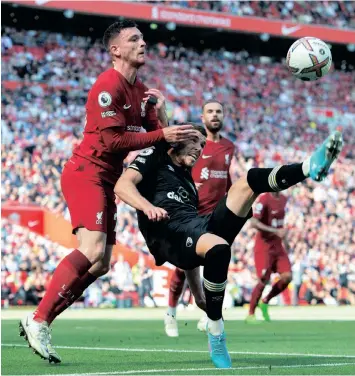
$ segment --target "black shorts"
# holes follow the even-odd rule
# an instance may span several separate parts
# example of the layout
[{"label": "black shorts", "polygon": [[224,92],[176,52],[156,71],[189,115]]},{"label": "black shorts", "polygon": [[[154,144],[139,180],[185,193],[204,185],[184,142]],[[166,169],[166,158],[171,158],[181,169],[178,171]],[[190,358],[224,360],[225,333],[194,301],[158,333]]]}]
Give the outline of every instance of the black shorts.
[{"label": "black shorts", "polygon": [[197,242],[202,235],[206,233],[212,233],[224,239],[231,245],[238,234],[246,222],[253,214],[251,209],[247,217],[243,218],[237,216],[226,207],[226,195],[218,204],[212,213],[196,217],[184,222],[175,223],[171,220],[166,229],[161,229],[161,234],[153,244],[148,244],[149,249],[155,258],[157,265],[161,265],[165,262],[169,262],[179,268],[185,270],[189,270],[197,267],[203,265],[204,259],[200,257],[196,254],[196,246]]}]

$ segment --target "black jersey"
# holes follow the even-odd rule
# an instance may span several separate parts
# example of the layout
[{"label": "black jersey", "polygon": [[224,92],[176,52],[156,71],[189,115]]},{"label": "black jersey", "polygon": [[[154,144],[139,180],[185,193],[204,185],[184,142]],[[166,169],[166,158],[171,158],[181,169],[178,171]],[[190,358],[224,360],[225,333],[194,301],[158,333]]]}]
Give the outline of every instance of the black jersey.
[{"label": "black jersey", "polygon": [[[197,216],[198,198],[198,194],[191,173],[191,169],[175,165],[166,151],[166,147],[162,146],[148,148],[142,151],[134,160],[129,167],[140,172],[143,177],[142,181],[137,186],[139,193],[155,206],[163,208],[167,211],[171,220],[189,219]],[[144,216],[143,212],[138,212],[139,217]]]},{"label": "black jersey", "polygon": [[[146,215],[141,211],[137,211],[139,228],[143,235],[151,252],[157,257],[157,250],[163,248],[168,252],[171,247],[181,241],[181,237],[185,237],[187,225],[192,230],[199,226],[198,207],[198,193],[192,178],[190,169],[178,166],[173,163],[164,146],[158,146],[149,148],[142,151],[128,167],[139,171],[143,177],[142,181],[136,186],[140,194],[155,206],[165,209],[168,213],[169,219],[157,222],[150,221]],[[158,258],[156,263],[160,264]]]},{"label": "black jersey", "polygon": [[146,241],[148,248],[155,258],[156,264],[160,265],[167,261],[184,270],[192,269],[203,264],[203,259],[196,254],[196,245],[200,237],[207,232],[215,234],[232,243],[235,237],[251,214],[244,218],[240,218],[234,215],[226,206],[226,196],[221,200],[213,212],[207,215],[198,215],[198,194],[189,169],[177,166],[172,161],[167,152],[167,148],[158,146],[143,150],[136,158],[129,167],[140,172],[144,179],[136,186],[140,194],[155,206],[165,209],[169,215],[169,219],[157,222],[150,221],[143,212],[137,210],[139,228]]}]

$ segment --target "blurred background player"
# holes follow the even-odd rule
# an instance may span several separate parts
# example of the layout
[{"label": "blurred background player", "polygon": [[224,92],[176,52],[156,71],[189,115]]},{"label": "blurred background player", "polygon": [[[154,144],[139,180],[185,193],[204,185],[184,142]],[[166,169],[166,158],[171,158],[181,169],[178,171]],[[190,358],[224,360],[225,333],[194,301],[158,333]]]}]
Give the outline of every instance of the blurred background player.
[{"label": "blurred background player", "polygon": [[[54,273],[46,293],[35,312],[22,319],[20,323],[20,335],[23,335],[36,354],[52,362],[61,363],[60,357],[53,348],[50,341],[49,326],[56,317],[81,296],[84,290],[99,277],[108,273],[113,246],[116,241],[115,225],[117,213],[113,188],[123,169],[123,162],[129,151],[142,149],[151,146],[164,139],[169,142],[177,142],[189,139],[194,133],[191,126],[163,128],[167,125],[164,106],[164,98],[158,90],[149,90],[137,77],[137,70],[145,64],[145,42],[142,34],[133,21],[125,20],[108,26],[104,34],[103,43],[112,60],[113,67],[103,72],[97,79],[89,93],[86,105],[86,118],[83,141],[73,150],[73,155],[65,165],[61,178],[61,188],[70,212],[73,233],[77,235],[79,246],[61,261]],[[156,108],[149,103],[150,97],[155,97]],[[139,133],[143,127],[148,133]],[[160,123],[157,117],[156,107],[159,112]]]},{"label": "blurred background player", "polygon": [[[220,199],[224,196],[231,186],[231,180],[229,171],[235,148],[232,142],[221,136],[220,132],[223,126],[224,114],[223,105],[219,102],[215,100],[209,100],[203,105],[201,118],[207,133],[206,145],[201,156],[197,161],[192,171],[192,176],[198,190],[199,200],[199,215],[210,214],[216,206]],[[183,270],[176,268],[173,273],[170,281],[169,290],[169,304],[167,313],[164,321],[166,334],[171,337],[179,336],[177,320],[177,305],[183,289],[186,277]],[[207,317],[205,314],[198,323],[198,329],[202,331],[206,328]],[[199,307],[202,302],[196,302]]]},{"label": "blurred background player", "polygon": [[268,310],[268,304],[271,299],[279,294],[286,289],[292,279],[291,264],[282,242],[286,234],[286,230],[284,227],[285,209],[287,201],[287,197],[279,192],[273,192],[260,195],[255,206],[253,217],[251,221],[253,227],[258,230],[255,237],[254,256],[256,270],[258,278],[258,283],[253,290],[250,303],[249,314],[246,319],[246,323],[260,323],[256,320],[255,311],[265,287],[268,283],[272,273],[279,273],[279,280],[273,285],[271,290],[259,305],[265,321],[270,321]]}]

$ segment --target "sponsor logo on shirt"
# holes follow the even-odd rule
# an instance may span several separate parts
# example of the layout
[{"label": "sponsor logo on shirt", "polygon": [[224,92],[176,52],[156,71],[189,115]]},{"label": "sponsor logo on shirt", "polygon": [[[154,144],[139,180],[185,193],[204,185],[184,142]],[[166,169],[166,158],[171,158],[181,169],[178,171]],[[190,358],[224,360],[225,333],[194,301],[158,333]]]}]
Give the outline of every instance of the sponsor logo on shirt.
[{"label": "sponsor logo on shirt", "polygon": [[107,111],[105,112],[101,112],[101,116],[102,118],[111,117],[116,115],[116,112],[114,111]]},{"label": "sponsor logo on shirt", "polygon": [[183,201],[181,197],[179,196],[174,192],[169,192],[167,195],[168,198],[174,200],[178,202],[183,203]]},{"label": "sponsor logo on shirt", "polygon": [[184,188],[180,186],[177,193],[181,198],[185,200],[188,199],[189,194],[188,193]]},{"label": "sponsor logo on shirt", "polygon": [[226,171],[214,170],[210,170],[206,167],[205,167],[201,169],[201,171],[200,178],[206,180],[213,178],[214,179],[227,179],[228,175],[228,172]]},{"label": "sponsor logo on shirt", "polygon": [[141,126],[131,125],[127,125],[126,127],[126,131],[139,133],[139,131],[140,133],[142,128]]}]

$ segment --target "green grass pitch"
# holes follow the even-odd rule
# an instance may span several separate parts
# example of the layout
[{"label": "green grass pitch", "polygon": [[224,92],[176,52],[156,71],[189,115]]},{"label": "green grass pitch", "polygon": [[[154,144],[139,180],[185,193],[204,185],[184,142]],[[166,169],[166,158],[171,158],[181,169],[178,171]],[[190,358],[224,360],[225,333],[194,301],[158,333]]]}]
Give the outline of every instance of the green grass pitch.
[{"label": "green grass pitch", "polygon": [[231,353],[234,370],[216,370],[209,359],[206,335],[197,331],[195,321],[179,321],[180,338],[166,338],[163,328],[163,322],[158,320],[121,321],[117,320],[58,320],[54,325],[53,334],[53,343],[64,361],[59,365],[50,364],[36,356],[26,346],[24,339],[18,336],[18,320],[2,320],[2,375],[161,375],[246,375],[250,374],[257,375],[355,375],[355,337],[354,322],[308,321],[276,321],[256,326],[250,326],[241,321],[225,321],[228,347]]}]

